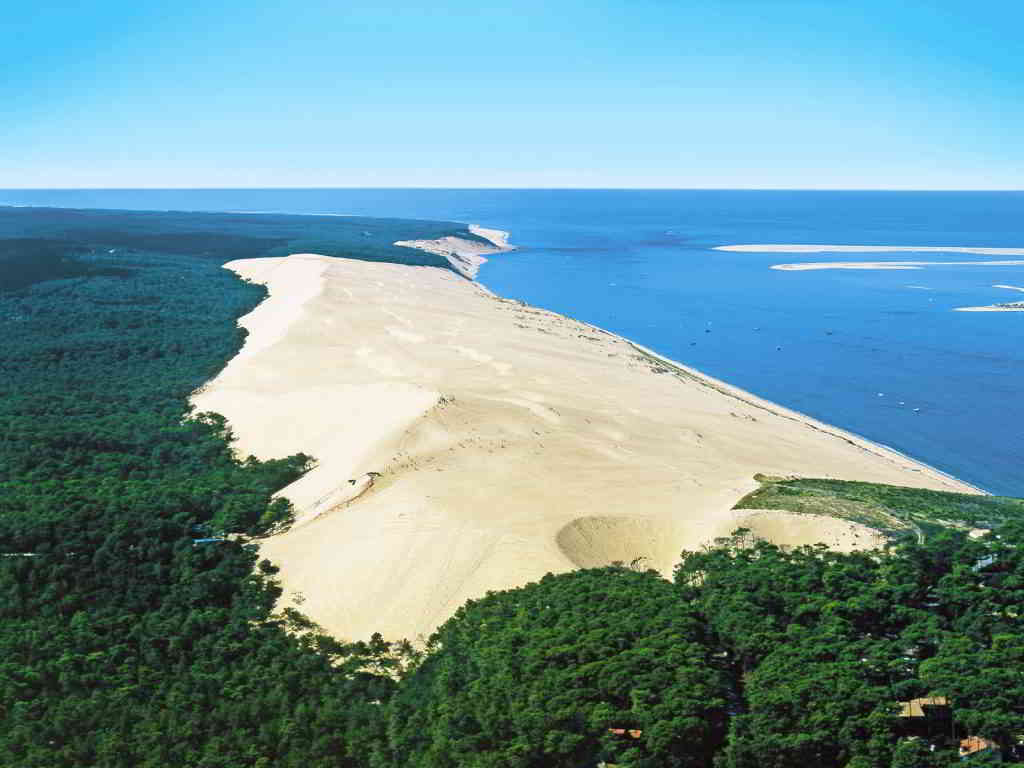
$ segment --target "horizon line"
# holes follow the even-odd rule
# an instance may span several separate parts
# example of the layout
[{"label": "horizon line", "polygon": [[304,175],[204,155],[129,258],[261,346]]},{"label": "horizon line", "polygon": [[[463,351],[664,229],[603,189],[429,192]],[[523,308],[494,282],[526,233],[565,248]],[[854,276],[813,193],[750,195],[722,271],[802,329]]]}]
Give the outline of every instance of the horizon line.
[{"label": "horizon line", "polygon": [[800,192],[946,192],[1019,193],[1024,192],[1024,188],[954,188],[950,187],[932,188],[897,187],[683,187],[666,187],[623,186],[619,187],[581,186],[398,186],[317,185],[303,186],[287,185],[283,186],[138,186],[8,187],[0,188],[0,192],[39,192],[43,191],[64,192],[91,191],[226,191],[289,190],[419,190],[486,191],[777,191]]}]

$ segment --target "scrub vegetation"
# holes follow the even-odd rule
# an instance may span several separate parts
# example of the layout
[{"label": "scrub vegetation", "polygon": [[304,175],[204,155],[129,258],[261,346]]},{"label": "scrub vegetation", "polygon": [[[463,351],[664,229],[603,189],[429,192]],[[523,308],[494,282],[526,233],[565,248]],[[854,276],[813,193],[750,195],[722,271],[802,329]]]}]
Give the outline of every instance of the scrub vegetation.
[{"label": "scrub vegetation", "polygon": [[861,482],[822,479],[780,478],[759,475],[755,478],[762,486],[739,501],[734,509],[772,509],[807,514],[826,515],[864,524],[896,537],[914,533],[920,538],[952,528],[968,530],[979,528],[991,529],[1004,521],[1024,518],[1024,500],[1014,498],[953,493]]},{"label": "scrub vegetation", "polygon": [[[29,768],[116,767],[423,766],[716,766],[720,768],[944,766],[959,764],[958,740],[973,735],[995,745],[973,759],[1013,758],[1024,723],[1024,530],[1019,499],[987,499],[834,481],[770,481],[748,506],[820,512],[821,505],[859,504],[912,526],[934,525],[925,537],[899,537],[886,552],[842,554],[819,547],[784,551],[741,532],[702,552],[685,553],[673,581],[625,566],[577,571],[466,603],[421,649],[376,637],[369,643],[339,643],[293,610],[279,611],[273,564],[259,560],[251,540],[288,521],[291,509],[272,494],[304,473],[312,458],[301,454],[270,461],[234,458],[229,427],[215,414],[189,413],[188,395],[220,370],[245,339],[234,321],[261,301],[265,291],[220,268],[227,259],[307,251],[441,267],[437,256],[390,246],[392,240],[462,234],[459,225],[372,219],[0,209],[0,619],[0,765]],[[948,720],[903,717],[901,703],[924,697],[943,701]],[[994,532],[971,539],[966,528],[991,526]]]}]

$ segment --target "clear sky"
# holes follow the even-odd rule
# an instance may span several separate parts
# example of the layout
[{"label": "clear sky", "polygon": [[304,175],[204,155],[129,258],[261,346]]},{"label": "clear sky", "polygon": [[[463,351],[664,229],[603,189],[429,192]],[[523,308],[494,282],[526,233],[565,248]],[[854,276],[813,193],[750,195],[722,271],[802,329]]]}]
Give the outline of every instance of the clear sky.
[{"label": "clear sky", "polygon": [[1024,185],[1024,3],[1014,0],[512,0],[501,2],[351,0],[49,0],[6,3],[0,65],[0,187],[165,187],[320,186],[1023,189]]}]

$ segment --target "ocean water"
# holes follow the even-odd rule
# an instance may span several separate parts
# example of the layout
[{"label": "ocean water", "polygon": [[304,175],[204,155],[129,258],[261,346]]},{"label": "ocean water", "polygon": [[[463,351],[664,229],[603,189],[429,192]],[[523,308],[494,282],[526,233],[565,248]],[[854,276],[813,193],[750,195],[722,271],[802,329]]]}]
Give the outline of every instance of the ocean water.
[{"label": "ocean water", "polygon": [[1024,247],[1024,193],[564,190],[192,190],[0,191],[0,204],[98,208],[351,214],[465,221],[507,230],[519,250],[494,257],[481,269],[479,280],[496,292],[596,324],[752,392],[897,449],[994,493],[1024,496],[1024,313],[961,313],[953,308],[1024,300],[1024,294],[992,287],[997,284],[1024,286],[1024,267],[938,266],[912,271],[776,271],[770,265],[798,261],[979,261],[997,258],[964,254],[762,254],[713,251],[713,246],[748,243],[811,243],[871,245]]}]

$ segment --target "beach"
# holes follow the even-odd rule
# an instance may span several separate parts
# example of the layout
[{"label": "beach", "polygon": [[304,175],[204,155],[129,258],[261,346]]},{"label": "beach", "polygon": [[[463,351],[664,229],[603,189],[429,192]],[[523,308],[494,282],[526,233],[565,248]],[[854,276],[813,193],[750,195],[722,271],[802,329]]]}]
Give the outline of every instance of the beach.
[{"label": "beach", "polygon": [[976,489],[893,451],[744,392],[593,326],[495,295],[450,270],[297,254],[286,258],[242,260],[225,265],[244,278],[267,285],[270,297],[239,322],[250,331],[244,350],[193,398],[197,410],[223,413],[237,437],[236,453],[270,459],[301,452],[316,456],[317,467],[281,492],[297,509],[292,529],[259,541],[261,555],[279,566],[284,597],[339,639],[365,639],[372,633],[421,640],[469,599],[538,579],[546,573],[619,562],[657,569],[669,577],[681,550],[697,548],[744,525],[786,544],[825,542],[847,547],[871,545],[871,534],[834,519],[794,520],[786,513],[731,510],[736,501],[758,486],[753,475],[828,477],[968,492]]}]

